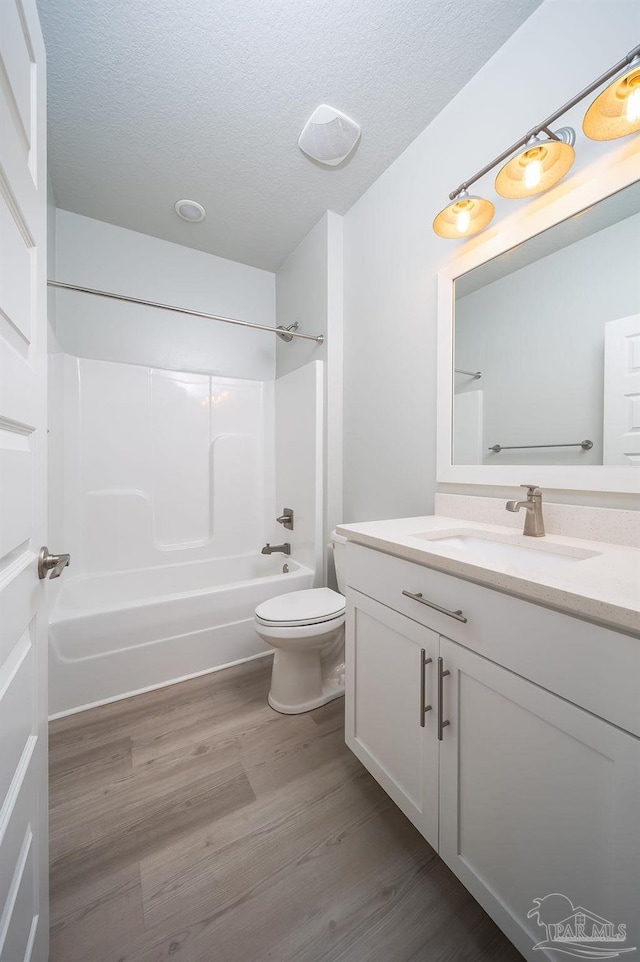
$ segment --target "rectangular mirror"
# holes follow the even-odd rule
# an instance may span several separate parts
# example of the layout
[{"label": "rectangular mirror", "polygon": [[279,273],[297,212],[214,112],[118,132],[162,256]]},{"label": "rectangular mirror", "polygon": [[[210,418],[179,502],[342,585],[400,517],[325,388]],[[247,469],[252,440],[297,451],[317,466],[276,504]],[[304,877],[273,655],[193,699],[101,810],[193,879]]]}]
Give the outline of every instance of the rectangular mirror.
[{"label": "rectangular mirror", "polygon": [[549,489],[640,493],[640,195],[638,142],[628,141],[611,150],[565,184],[520,205],[507,205],[495,226],[464,243],[439,270],[438,305],[437,482],[509,487],[533,483]]},{"label": "rectangular mirror", "polygon": [[576,467],[594,465],[640,467],[640,181],[625,188],[454,279],[454,307],[452,427],[452,465],[560,465]]}]

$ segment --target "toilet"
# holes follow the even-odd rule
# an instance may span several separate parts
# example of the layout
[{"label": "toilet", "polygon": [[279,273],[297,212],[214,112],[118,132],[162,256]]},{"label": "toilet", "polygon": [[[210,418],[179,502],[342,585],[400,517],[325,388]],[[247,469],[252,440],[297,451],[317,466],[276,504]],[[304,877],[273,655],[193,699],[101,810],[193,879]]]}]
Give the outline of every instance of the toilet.
[{"label": "toilet", "polygon": [[331,536],[337,581],[341,593],[325,587],[297,591],[277,596],[259,604],[255,610],[255,630],[262,640],[275,649],[270,692],[268,702],[273,709],[284,714],[294,714],[306,712],[344,695],[344,635],[345,613],[344,554],[346,539],[334,531]]}]

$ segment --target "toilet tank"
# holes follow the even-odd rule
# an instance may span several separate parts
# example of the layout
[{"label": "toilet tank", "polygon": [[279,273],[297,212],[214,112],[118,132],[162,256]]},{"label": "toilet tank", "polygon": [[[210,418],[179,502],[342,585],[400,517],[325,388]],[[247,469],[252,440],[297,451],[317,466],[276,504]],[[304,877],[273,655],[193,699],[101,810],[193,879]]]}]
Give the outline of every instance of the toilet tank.
[{"label": "toilet tank", "polygon": [[337,583],[339,592],[344,595],[346,592],[345,549],[348,539],[340,535],[334,530],[331,534],[331,540],[334,557],[334,561]]}]

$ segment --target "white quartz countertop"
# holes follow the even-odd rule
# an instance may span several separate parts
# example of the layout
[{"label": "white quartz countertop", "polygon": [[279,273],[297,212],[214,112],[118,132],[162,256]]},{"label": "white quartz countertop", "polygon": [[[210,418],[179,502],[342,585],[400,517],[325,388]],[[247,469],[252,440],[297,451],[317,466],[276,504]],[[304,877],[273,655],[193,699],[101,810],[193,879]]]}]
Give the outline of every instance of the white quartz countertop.
[{"label": "white quartz countertop", "polygon": [[[640,549],[555,535],[547,535],[541,538],[526,537],[507,527],[432,515],[423,517],[379,521],[337,526],[337,532],[353,542],[505,592],[640,637]],[[431,537],[465,537],[489,537],[492,541],[569,557],[577,559],[558,568],[541,557],[539,565],[527,555],[526,566],[517,560],[491,559],[471,560],[452,542],[432,543]]]}]

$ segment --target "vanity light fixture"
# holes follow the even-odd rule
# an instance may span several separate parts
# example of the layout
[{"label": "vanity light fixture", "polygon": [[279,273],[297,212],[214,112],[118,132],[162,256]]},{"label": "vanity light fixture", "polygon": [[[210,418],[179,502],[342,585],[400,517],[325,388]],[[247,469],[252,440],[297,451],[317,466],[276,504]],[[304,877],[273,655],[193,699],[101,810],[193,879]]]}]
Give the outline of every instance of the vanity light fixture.
[{"label": "vanity light fixture", "polygon": [[448,195],[451,203],[440,212],[433,221],[433,232],[444,238],[457,239],[474,235],[487,227],[493,218],[496,209],[490,201],[468,193],[470,186],[506,160],[496,179],[495,188],[500,195],[512,199],[530,197],[550,188],[559,182],[572,167],[575,157],[575,131],[567,126],[552,132],[550,125],[605,83],[616,78],[598,97],[588,110],[583,123],[584,134],[593,139],[602,140],[614,139],[640,131],[640,45],[632,50],[621,60],[453,191]]},{"label": "vanity light fixture", "polygon": [[434,221],[433,227],[435,232],[444,238],[453,238],[468,237],[483,230],[493,219],[495,212],[495,207],[491,202],[477,195],[471,195],[465,190],[460,193],[453,202],[439,213]]},{"label": "vanity light fixture", "polygon": [[575,159],[575,131],[570,127],[564,127],[548,134],[534,136],[527,143],[524,150],[508,161],[498,174],[495,183],[496,192],[501,196],[512,199],[533,196],[550,188],[559,182],[571,168]]},{"label": "vanity light fixture", "polygon": [[620,138],[640,130],[640,56],[636,56],[631,64],[631,69],[608,86],[596,99],[589,108],[583,120],[583,132],[591,139],[600,141]]}]

